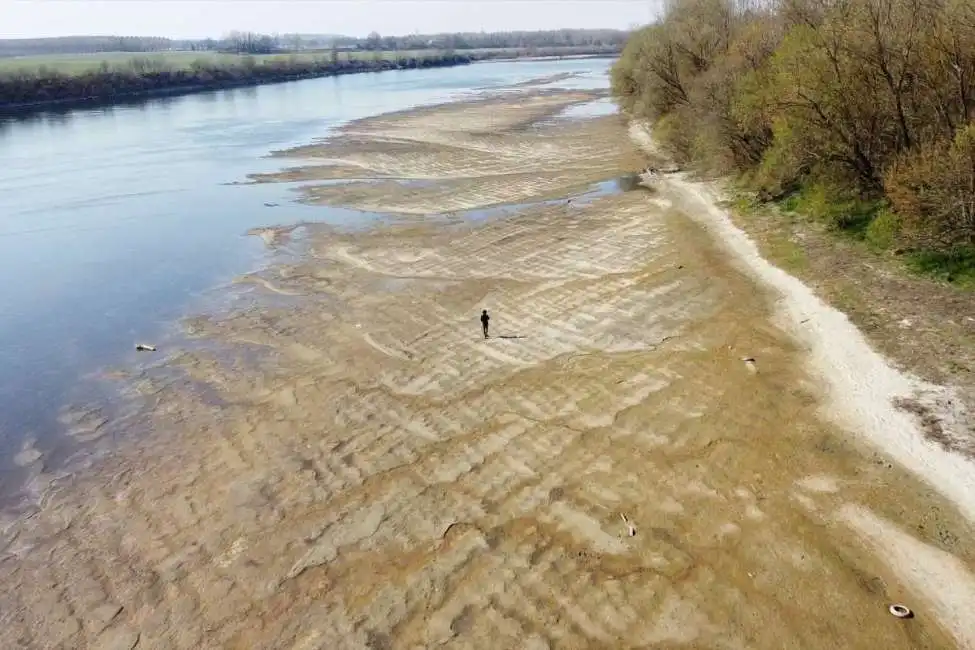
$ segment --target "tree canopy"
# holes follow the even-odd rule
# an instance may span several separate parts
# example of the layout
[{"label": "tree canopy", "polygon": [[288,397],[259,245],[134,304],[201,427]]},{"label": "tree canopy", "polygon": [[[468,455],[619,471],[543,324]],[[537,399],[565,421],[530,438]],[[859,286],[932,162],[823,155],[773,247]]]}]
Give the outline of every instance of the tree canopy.
[{"label": "tree canopy", "polygon": [[897,244],[949,253],[973,249],[975,238],[975,3],[965,0],[674,0],[660,21],[633,34],[612,72],[612,90],[626,111],[655,123],[657,137],[676,158],[721,172],[743,174],[765,197],[780,197],[803,191],[821,192],[832,208],[823,212],[834,227],[852,229],[869,238],[872,223],[882,215],[885,232],[895,223]]}]

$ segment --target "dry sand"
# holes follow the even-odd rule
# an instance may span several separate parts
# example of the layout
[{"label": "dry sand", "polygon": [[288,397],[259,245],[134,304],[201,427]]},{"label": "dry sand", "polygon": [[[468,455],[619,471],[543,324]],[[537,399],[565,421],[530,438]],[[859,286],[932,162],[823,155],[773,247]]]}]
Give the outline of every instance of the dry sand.
[{"label": "dry sand", "polygon": [[[291,154],[323,161],[261,180],[383,178],[383,182],[311,187],[308,199],[390,213],[397,218],[360,233],[305,227],[303,256],[247,279],[251,300],[228,316],[192,319],[189,330],[205,343],[139,380],[151,434],[68,486],[39,480],[40,505],[0,528],[0,648],[79,648],[917,648],[975,647],[975,634],[963,611],[975,562],[971,524],[950,500],[866,443],[879,441],[861,421],[823,415],[837,398],[807,348],[778,317],[777,294],[761,285],[690,216],[713,215],[681,184],[524,208],[519,214],[474,221],[456,212],[559,196],[640,167],[643,158],[616,117],[561,123],[545,119],[587,94],[530,92],[522,96],[443,106],[363,120],[326,141]],[[904,602],[918,613],[912,620],[897,620],[886,611],[890,602]],[[258,231],[270,247],[286,245],[290,229]],[[494,338],[481,340],[477,314],[490,309]]]}]

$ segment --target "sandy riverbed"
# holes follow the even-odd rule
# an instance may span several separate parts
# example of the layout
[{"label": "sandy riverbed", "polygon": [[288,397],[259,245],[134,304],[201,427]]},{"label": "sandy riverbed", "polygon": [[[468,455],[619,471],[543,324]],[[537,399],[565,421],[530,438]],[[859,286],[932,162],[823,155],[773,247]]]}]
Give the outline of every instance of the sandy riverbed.
[{"label": "sandy riverbed", "polygon": [[[955,504],[888,458],[853,418],[829,417],[833,386],[777,315],[777,294],[760,283],[684,212],[702,210],[679,184],[572,199],[598,182],[640,169],[644,159],[618,117],[560,123],[550,117],[589,94],[529,93],[364,119],[324,142],[281,156],[301,156],[303,166],[259,181],[367,178],[379,181],[311,186],[304,199],[393,215],[375,228],[349,233],[318,227],[262,231],[268,246],[287,247],[300,234],[300,255],[248,279],[256,301],[224,318],[194,318],[187,324],[205,347],[173,356],[167,375],[148,375],[139,382],[153,434],[69,486],[48,484],[38,509],[2,528],[0,647],[129,648],[784,648],[939,648],[975,646],[975,630],[964,614],[975,560],[971,525]],[[474,219],[485,206],[535,203],[516,214]],[[886,611],[891,601],[908,603],[918,616],[898,621]],[[482,340],[476,315],[489,308],[494,338]]]}]

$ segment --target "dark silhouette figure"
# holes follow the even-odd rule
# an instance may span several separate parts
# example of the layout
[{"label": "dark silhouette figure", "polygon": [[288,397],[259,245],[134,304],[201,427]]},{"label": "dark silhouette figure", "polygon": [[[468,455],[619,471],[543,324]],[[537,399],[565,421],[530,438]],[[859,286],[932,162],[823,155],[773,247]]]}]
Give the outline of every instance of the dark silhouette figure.
[{"label": "dark silhouette figure", "polygon": [[490,317],[488,314],[487,310],[482,310],[481,314],[480,319],[482,325],[483,333],[485,339],[489,338],[489,323]]}]

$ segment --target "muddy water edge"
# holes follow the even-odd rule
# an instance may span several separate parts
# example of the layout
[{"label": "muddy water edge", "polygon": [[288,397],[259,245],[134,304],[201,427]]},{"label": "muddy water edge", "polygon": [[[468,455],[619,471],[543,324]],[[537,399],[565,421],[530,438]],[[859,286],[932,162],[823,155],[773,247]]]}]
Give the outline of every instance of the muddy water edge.
[{"label": "muddy water edge", "polygon": [[[4,647],[126,647],[329,648],[498,647],[965,648],[971,633],[950,599],[930,595],[955,589],[887,564],[888,548],[851,524],[850,511],[895,529],[962,580],[975,565],[971,526],[929,488],[824,419],[818,381],[804,370],[803,351],[772,322],[774,299],[742,272],[675,204],[666,187],[571,200],[574,191],[638,170],[642,162],[618,117],[551,122],[551,115],[585,99],[577,93],[529,93],[401,113],[355,123],[315,150],[302,149],[303,167],[282,174],[283,181],[361,177],[422,179],[424,184],[323,185],[304,194],[340,207],[381,211],[391,218],[365,231],[306,225],[301,256],[251,277],[257,302],[220,318],[192,318],[191,333],[209,344],[172,359],[181,380],[147,384],[154,435],[123,450],[69,490],[51,490],[31,518],[5,524],[0,569],[0,641]],[[464,211],[550,198],[561,190],[564,198],[488,219],[468,220]],[[481,340],[476,314],[490,308],[495,338]],[[891,602],[907,603],[918,615],[902,621],[887,613]],[[287,227],[266,238],[270,246],[288,245]],[[450,214],[429,215],[449,192]]]}]

